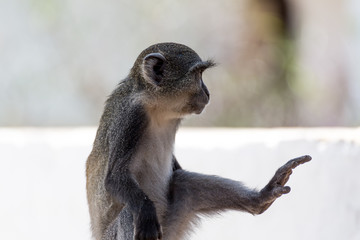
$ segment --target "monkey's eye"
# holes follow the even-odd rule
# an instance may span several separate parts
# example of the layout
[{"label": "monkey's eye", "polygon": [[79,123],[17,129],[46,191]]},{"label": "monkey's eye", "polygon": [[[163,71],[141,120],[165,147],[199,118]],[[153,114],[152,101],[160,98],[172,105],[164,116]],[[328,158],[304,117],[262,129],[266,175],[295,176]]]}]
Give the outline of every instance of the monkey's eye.
[{"label": "monkey's eye", "polygon": [[202,72],[197,72],[195,75],[195,80],[196,82],[201,84],[202,76]]},{"label": "monkey's eye", "polygon": [[199,81],[201,78],[201,73],[200,72],[196,72],[193,77],[195,80],[195,81]]}]

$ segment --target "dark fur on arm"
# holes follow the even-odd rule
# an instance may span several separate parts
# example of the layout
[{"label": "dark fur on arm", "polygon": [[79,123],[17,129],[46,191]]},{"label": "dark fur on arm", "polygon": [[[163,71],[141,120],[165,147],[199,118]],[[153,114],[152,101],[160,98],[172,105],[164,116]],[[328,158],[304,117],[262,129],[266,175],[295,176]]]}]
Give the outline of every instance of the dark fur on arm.
[{"label": "dark fur on arm", "polygon": [[[107,137],[109,144],[108,169],[107,175],[105,181],[105,186],[107,191],[116,198],[119,202],[128,204],[131,210],[137,212],[139,207],[146,196],[131,176],[128,168],[132,156],[135,151],[138,142],[147,124],[144,111],[142,110],[141,106],[123,106],[127,108],[127,112],[122,114],[127,114],[129,118],[122,118],[122,121],[115,120],[109,128]],[[131,138],[125,138],[125,136],[134,136]]]},{"label": "dark fur on arm", "polygon": [[[154,204],[142,190],[130,174],[129,165],[132,158],[137,149],[137,145],[148,124],[147,118],[144,109],[140,105],[134,106],[123,106],[123,110],[122,114],[126,114],[128,118],[118,118],[110,128],[108,137],[109,143],[109,151],[108,170],[105,182],[105,189],[120,202],[128,206],[134,218],[135,232],[135,239],[145,239],[145,235],[150,234],[156,236],[161,237],[160,225],[158,221]],[[124,136],[132,136],[130,138]]]}]

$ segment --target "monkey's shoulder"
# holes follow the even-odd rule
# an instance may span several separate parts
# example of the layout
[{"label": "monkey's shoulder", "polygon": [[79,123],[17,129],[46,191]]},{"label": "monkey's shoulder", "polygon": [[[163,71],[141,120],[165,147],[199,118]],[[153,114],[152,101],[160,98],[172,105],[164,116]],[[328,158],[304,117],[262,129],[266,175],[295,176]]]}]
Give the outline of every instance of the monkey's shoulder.
[{"label": "monkey's shoulder", "polygon": [[[108,152],[110,145],[116,145],[117,142],[121,142],[126,143],[130,141],[130,139],[138,139],[146,127],[148,122],[148,118],[142,104],[132,92],[131,85],[128,80],[119,84],[106,101],[103,113],[101,117],[95,140],[96,145],[101,146],[104,151]],[[128,143],[128,147],[136,143]]]},{"label": "monkey's shoulder", "polygon": [[119,85],[115,88],[106,101],[104,111],[104,113],[109,110],[114,111],[118,110],[119,107],[128,105],[132,102],[131,100],[133,97],[133,84],[131,83],[131,79],[126,78],[118,84]]},{"label": "monkey's shoulder", "polygon": [[[139,118],[139,117],[144,118],[145,116],[145,110],[142,103],[141,98],[137,96],[139,95],[134,93],[134,83],[128,78],[119,83],[119,84],[114,90],[111,94],[106,101],[102,117],[100,121],[100,125],[104,124],[110,124],[119,123],[123,124],[127,122],[129,123],[134,117]],[[125,121],[129,119],[130,121]]]}]

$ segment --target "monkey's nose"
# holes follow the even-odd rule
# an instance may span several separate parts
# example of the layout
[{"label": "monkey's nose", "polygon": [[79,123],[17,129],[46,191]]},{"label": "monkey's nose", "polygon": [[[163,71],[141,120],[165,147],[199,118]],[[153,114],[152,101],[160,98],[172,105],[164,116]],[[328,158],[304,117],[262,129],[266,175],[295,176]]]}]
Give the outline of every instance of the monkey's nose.
[{"label": "monkey's nose", "polygon": [[210,94],[207,88],[205,88],[207,87],[203,88],[203,93],[206,95],[207,101],[208,102],[210,98]]},{"label": "monkey's nose", "polygon": [[203,82],[202,80],[201,82],[201,87],[204,92],[207,96],[209,98],[210,98],[210,94],[206,86]]},{"label": "monkey's nose", "polygon": [[206,92],[206,94],[208,98],[209,100],[210,98],[210,93],[208,92]]}]

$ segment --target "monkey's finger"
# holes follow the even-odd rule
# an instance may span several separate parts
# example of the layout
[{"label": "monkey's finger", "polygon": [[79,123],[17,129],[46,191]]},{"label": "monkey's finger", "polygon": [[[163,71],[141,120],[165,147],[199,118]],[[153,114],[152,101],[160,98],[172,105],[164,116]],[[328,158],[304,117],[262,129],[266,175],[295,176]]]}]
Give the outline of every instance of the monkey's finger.
[{"label": "monkey's finger", "polygon": [[286,186],[282,188],[282,193],[285,194],[289,193],[291,190],[292,189],[288,186]]},{"label": "monkey's finger", "polygon": [[310,161],[312,159],[311,156],[307,155],[301,157],[299,157],[291,160],[286,163],[285,166],[286,166],[293,169],[300,165],[301,164],[303,164]]},{"label": "monkey's finger", "polygon": [[311,160],[311,157],[307,155],[300,157],[290,160],[285,164],[281,167],[279,168],[275,175],[276,180],[274,179],[276,184],[284,186],[287,182],[288,181],[291,174],[292,174],[292,170],[301,164],[305,163]]},{"label": "monkey's finger", "polygon": [[288,186],[284,186],[286,187],[278,186],[280,187],[277,187],[273,189],[273,193],[275,196],[276,197],[280,197],[281,195],[289,193],[291,190],[292,189]]},{"label": "monkey's finger", "polygon": [[278,185],[283,186],[287,183],[289,179],[291,174],[292,174],[292,170],[290,168],[288,171],[284,172],[278,177],[278,181],[275,183]]},{"label": "monkey's finger", "polygon": [[275,186],[284,186],[286,182],[287,182],[289,178],[292,173],[292,169],[287,166],[286,167],[286,163],[285,165],[279,168],[276,172],[274,176],[271,180],[269,184]]},{"label": "monkey's finger", "polygon": [[287,175],[285,177],[282,183],[284,183],[282,185],[284,186],[288,181],[290,177],[290,176],[292,173],[292,171],[289,171]]},{"label": "monkey's finger", "polygon": [[282,175],[290,170],[295,168],[299,165],[307,162],[311,160],[311,157],[309,155],[305,155],[305,156],[300,157],[290,160],[277,170],[276,175]]}]

